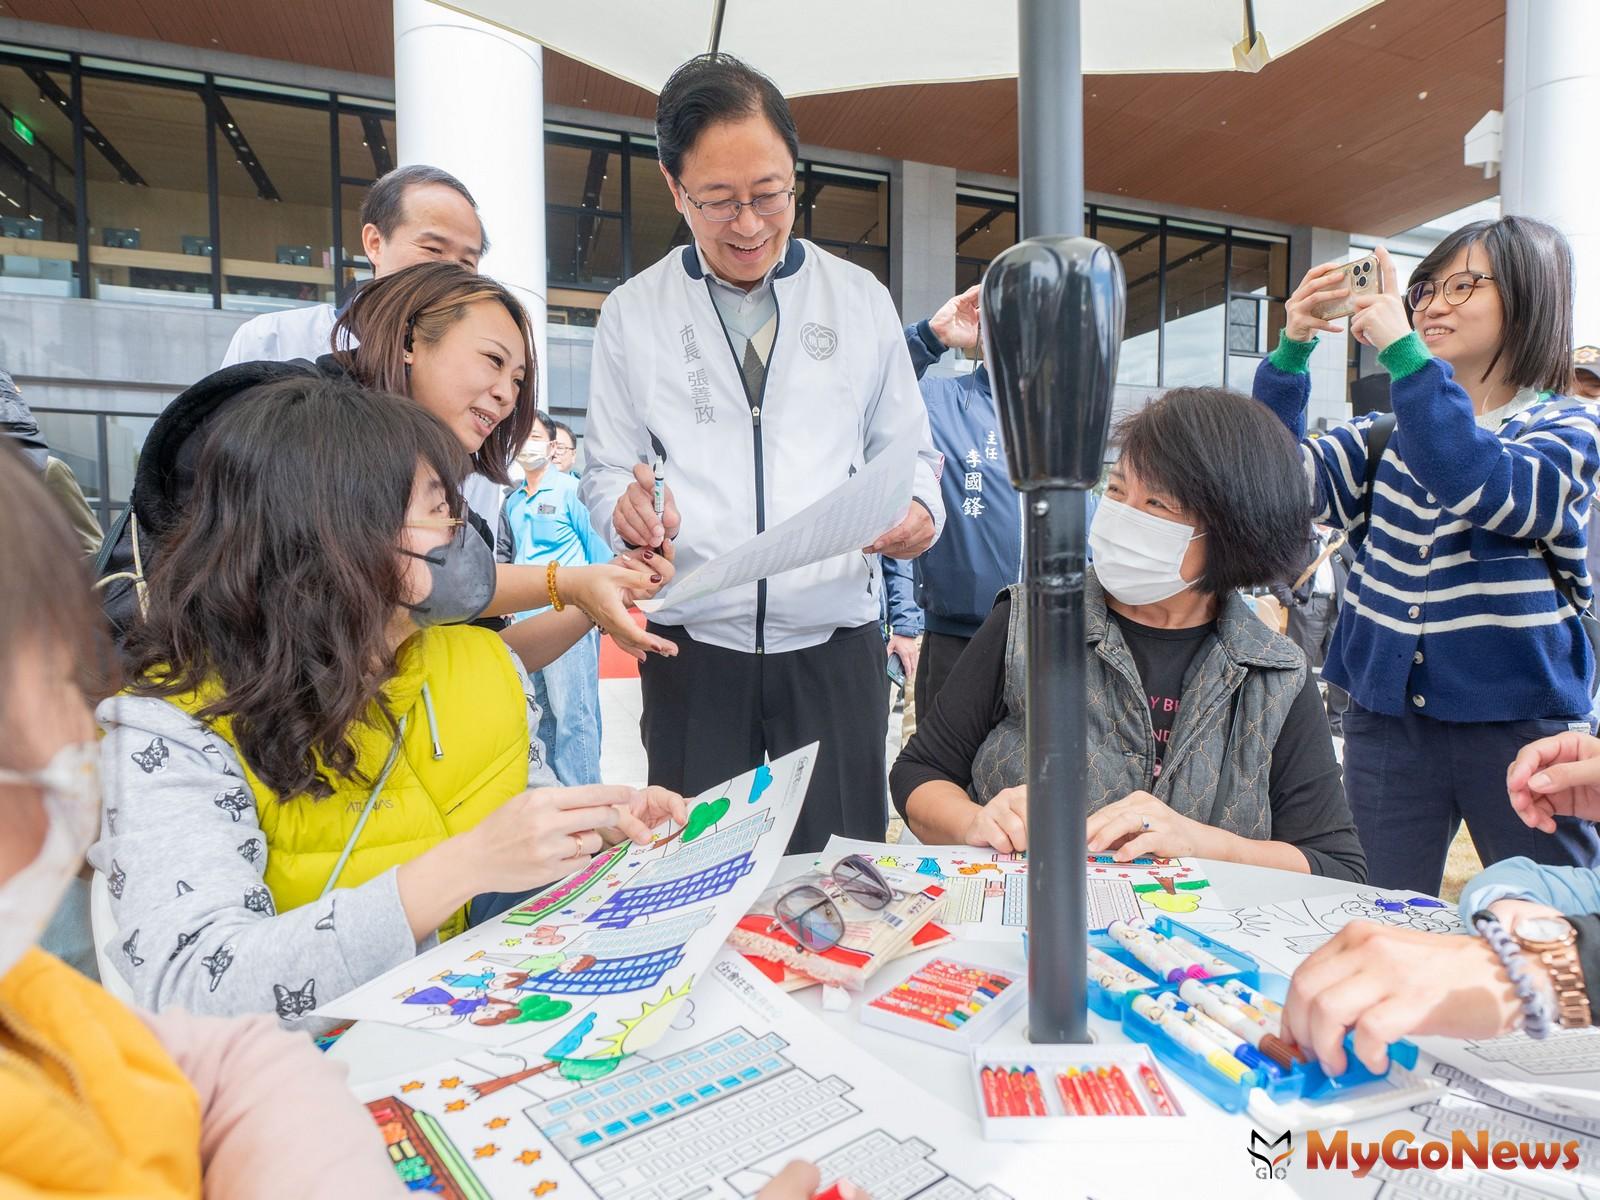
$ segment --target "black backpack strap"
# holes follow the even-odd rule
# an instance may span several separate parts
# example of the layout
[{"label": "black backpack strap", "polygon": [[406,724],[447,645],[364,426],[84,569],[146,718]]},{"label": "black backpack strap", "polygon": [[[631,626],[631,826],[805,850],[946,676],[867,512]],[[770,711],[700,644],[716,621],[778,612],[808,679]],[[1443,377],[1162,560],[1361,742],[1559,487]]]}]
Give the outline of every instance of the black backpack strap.
[{"label": "black backpack strap", "polygon": [[1396,420],[1394,412],[1380,413],[1367,427],[1366,436],[1367,452],[1364,475],[1363,513],[1365,518],[1362,533],[1363,541],[1370,527],[1372,514],[1374,491],[1379,465],[1395,428]]}]

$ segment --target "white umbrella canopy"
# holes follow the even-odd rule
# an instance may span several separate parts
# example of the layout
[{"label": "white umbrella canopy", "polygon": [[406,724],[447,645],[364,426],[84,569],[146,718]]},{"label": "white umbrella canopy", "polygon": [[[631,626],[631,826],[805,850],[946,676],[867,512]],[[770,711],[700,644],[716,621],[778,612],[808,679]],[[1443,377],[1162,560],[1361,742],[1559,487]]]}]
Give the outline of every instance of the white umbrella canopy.
[{"label": "white umbrella canopy", "polygon": [[[714,30],[721,15],[716,48],[744,59],[773,78],[785,95],[794,96],[881,86],[1012,77],[1018,72],[1017,10],[1014,3],[974,4],[967,0],[805,0],[797,6],[757,0],[436,0],[444,6],[522,34],[557,52],[657,93],[679,64],[713,48]],[[1085,73],[1202,72],[1260,68],[1262,55],[1241,62],[1234,53],[1247,36],[1247,9],[1270,57],[1281,57],[1379,0],[1082,0],[1082,68]]]}]

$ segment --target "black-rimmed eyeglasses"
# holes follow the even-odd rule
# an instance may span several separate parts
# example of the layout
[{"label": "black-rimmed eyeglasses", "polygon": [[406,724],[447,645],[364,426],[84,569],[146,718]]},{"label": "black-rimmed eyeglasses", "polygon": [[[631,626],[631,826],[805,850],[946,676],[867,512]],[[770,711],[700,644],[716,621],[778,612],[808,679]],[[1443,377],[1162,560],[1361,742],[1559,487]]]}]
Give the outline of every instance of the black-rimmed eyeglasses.
[{"label": "black-rimmed eyeglasses", "polygon": [[1446,303],[1452,306],[1459,306],[1467,301],[1481,282],[1494,282],[1494,277],[1476,271],[1467,270],[1454,273],[1441,281],[1424,280],[1412,285],[1406,294],[1407,303],[1414,312],[1427,307],[1437,292],[1441,293]]}]

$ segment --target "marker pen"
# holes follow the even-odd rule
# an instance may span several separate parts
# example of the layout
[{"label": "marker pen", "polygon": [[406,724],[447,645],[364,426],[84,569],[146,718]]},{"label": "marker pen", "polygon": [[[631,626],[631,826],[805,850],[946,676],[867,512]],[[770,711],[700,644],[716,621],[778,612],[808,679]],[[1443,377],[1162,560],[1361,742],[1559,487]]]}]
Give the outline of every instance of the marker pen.
[{"label": "marker pen", "polygon": [[1171,982],[1203,973],[1203,969],[1181,958],[1174,952],[1151,939],[1144,931],[1136,929],[1124,922],[1118,921],[1108,926],[1107,933],[1143,964],[1156,971],[1161,979]]},{"label": "marker pen", "polygon": [[1210,1040],[1250,1068],[1264,1071],[1276,1077],[1280,1074],[1278,1065],[1266,1057],[1249,1041],[1216,1021],[1199,1009],[1168,993],[1161,996],[1160,1000]]},{"label": "marker pen", "polygon": [[1254,1073],[1237,1059],[1226,1054],[1197,1031],[1146,995],[1134,997],[1133,1010],[1168,1033],[1174,1041],[1199,1056],[1206,1065],[1236,1084],[1244,1081]]},{"label": "marker pen", "polygon": [[1222,975],[1235,973],[1238,969],[1183,937],[1166,937],[1152,930],[1149,935],[1171,948],[1180,956],[1204,968],[1207,975]]},{"label": "marker pen", "polygon": [[1148,987],[1153,981],[1093,946],[1087,948],[1087,961],[1091,975],[1105,991],[1116,993]]}]

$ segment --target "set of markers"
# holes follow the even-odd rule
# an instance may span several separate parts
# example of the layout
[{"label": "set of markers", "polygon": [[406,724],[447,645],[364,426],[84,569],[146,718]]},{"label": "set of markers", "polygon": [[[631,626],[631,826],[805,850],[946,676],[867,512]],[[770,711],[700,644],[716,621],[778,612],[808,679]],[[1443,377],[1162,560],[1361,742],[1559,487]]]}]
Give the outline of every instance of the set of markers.
[{"label": "set of markers", "polygon": [[[1261,1088],[1276,1101],[1319,1098],[1331,1089],[1367,1084],[1378,1078],[1350,1054],[1346,1074],[1331,1080],[1311,1057],[1283,1036],[1280,1002],[1265,993],[1270,988],[1280,998],[1287,991],[1287,979],[1262,975],[1255,960],[1196,930],[1164,917],[1151,921],[1118,922],[1090,939],[1087,962],[1091,1008],[1109,1019],[1120,1020],[1126,1035],[1150,1046],[1173,1070],[1218,1106],[1235,1113],[1249,1106],[1251,1089]],[[1391,1046],[1391,1059],[1408,1068],[1415,1063],[1416,1047],[1404,1042]]]},{"label": "set of markers", "polygon": [[1025,999],[1025,983],[1019,974],[987,966],[941,958],[923,964],[861,1004],[860,1019],[864,1024],[962,1052],[1005,1023]]},{"label": "set of markers", "polygon": [[985,1137],[1003,1140],[1135,1140],[1152,1136],[1144,1120],[1184,1115],[1180,1103],[1148,1048],[1134,1045],[1058,1046],[1011,1043],[986,1045],[973,1050],[973,1069]]}]

